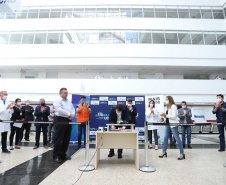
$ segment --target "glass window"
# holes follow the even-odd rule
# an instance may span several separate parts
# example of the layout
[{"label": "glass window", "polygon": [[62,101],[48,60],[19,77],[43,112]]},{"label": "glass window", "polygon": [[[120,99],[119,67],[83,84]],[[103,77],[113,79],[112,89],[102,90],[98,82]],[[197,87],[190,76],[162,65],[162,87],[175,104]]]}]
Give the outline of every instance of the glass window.
[{"label": "glass window", "polygon": [[109,44],[113,43],[113,33],[110,31],[106,31],[104,32],[100,32],[99,35],[99,43],[102,44]]},{"label": "glass window", "polygon": [[50,18],[60,18],[61,16],[61,12],[51,12],[50,14]]},{"label": "glass window", "polygon": [[17,15],[17,19],[26,19],[27,18],[27,14],[29,13],[23,12],[18,12]]},{"label": "glass window", "polygon": [[132,11],[132,17],[137,17],[135,18],[143,17],[142,8],[133,8]]},{"label": "glass window", "polygon": [[139,32],[139,43],[141,43],[152,44],[152,37],[151,32],[146,31],[143,31]]},{"label": "glass window", "polygon": [[[62,12],[61,17],[62,18],[72,18],[72,12]],[[76,14],[75,18],[77,16]]]},{"label": "glass window", "polygon": [[187,9],[178,9],[179,18],[190,18],[189,14],[189,10]]},{"label": "glass window", "polygon": [[129,8],[120,8],[120,11],[121,17],[131,17],[131,9]]},{"label": "glass window", "polygon": [[195,45],[203,45],[204,44],[203,35],[204,34],[196,33],[191,33],[192,40],[192,44]]},{"label": "glass window", "polygon": [[17,33],[19,34],[12,33],[11,36],[10,40],[10,44],[20,44],[21,43],[22,33]]},{"label": "glass window", "polygon": [[166,44],[178,44],[178,42],[177,33],[173,33],[167,32],[165,34],[166,40]]},{"label": "glass window", "polygon": [[201,9],[202,15],[202,19],[212,19],[213,18],[212,15],[212,10],[210,9]]},{"label": "glass window", "polygon": [[192,19],[200,19],[201,17],[200,9],[190,9],[190,15]]},{"label": "glass window", "polygon": [[[49,16],[50,12],[40,12],[39,14],[39,18],[49,18]],[[40,9],[40,11],[41,11],[41,10]]]},{"label": "glass window", "polygon": [[154,8],[150,9],[146,8],[143,9],[144,15],[144,17],[149,18],[153,18],[154,16]]},{"label": "glass window", "polygon": [[126,32],[124,31],[119,31],[115,32],[111,32],[113,41],[113,43],[125,43],[126,41]]},{"label": "glass window", "polygon": [[84,9],[82,8],[78,9],[74,9],[73,13],[73,17],[76,18],[76,17],[81,18],[79,17],[84,17]]},{"label": "glass window", "polygon": [[177,9],[167,9],[167,18],[178,18],[178,16]]},{"label": "glass window", "polygon": [[16,13],[15,13],[10,12],[6,13],[6,19],[15,19],[16,15]]},{"label": "glass window", "polygon": [[63,32],[60,33],[60,39],[59,43],[62,44],[80,44],[85,43],[85,31],[81,32],[83,31],[79,31],[70,30]]},{"label": "glass window", "polygon": [[97,8],[96,16],[99,17],[107,17],[107,8]]},{"label": "glass window", "polygon": [[8,44],[10,34],[6,34],[0,33],[0,45],[3,45]]},{"label": "glass window", "polygon": [[22,44],[33,44],[34,37],[34,33],[24,33],[23,36],[22,40]]},{"label": "glass window", "polygon": [[166,10],[164,9],[155,9],[155,12],[156,18],[166,18]]},{"label": "glass window", "polygon": [[37,32],[35,35],[34,45],[35,44],[46,44],[46,41],[47,33],[43,33]]},{"label": "glass window", "polygon": [[165,44],[165,40],[164,33],[163,31],[158,31],[160,32],[153,31],[152,35],[153,37],[153,44]]},{"label": "glass window", "polygon": [[4,19],[5,17],[5,12],[0,12],[0,19]]},{"label": "glass window", "polygon": [[47,40],[47,44],[58,44],[59,42],[59,33],[54,33],[56,32],[52,33],[50,33],[52,32],[48,33]]},{"label": "glass window", "polygon": [[97,31],[87,31],[86,34],[86,42],[84,43],[91,44],[98,44],[99,42],[99,32]]},{"label": "glass window", "polygon": [[205,45],[217,45],[216,36],[214,32],[212,33],[204,33]]},{"label": "glass window", "polygon": [[218,45],[226,45],[226,32],[218,32],[217,35]]},{"label": "glass window", "polygon": [[37,13],[33,12],[29,12],[28,15],[29,20],[31,18],[38,18],[38,13],[36,12]]},{"label": "glass window", "polygon": [[224,19],[223,10],[219,10],[213,9],[213,13],[214,19]]},{"label": "glass window", "polygon": [[129,43],[138,43],[138,32],[132,31],[126,31],[126,36],[125,37],[126,41],[124,42]]},{"label": "glass window", "polygon": [[96,17],[96,8],[86,8],[85,11],[85,17],[91,18]]},{"label": "glass window", "polygon": [[190,33],[188,32],[179,32],[178,34],[179,40],[179,44],[191,44]]},{"label": "glass window", "polygon": [[119,8],[109,8],[108,11],[108,17],[120,17]]}]

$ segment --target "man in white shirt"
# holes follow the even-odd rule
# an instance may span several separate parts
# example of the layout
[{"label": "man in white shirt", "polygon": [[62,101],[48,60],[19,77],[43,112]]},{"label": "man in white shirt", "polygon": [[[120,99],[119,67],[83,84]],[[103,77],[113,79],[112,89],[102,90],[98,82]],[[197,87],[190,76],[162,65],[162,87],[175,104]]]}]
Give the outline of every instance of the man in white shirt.
[{"label": "man in white shirt", "polygon": [[[11,115],[13,112],[13,108],[15,105],[16,104],[12,104],[6,100],[8,95],[7,91],[1,91],[0,94],[0,120],[10,120]],[[7,148],[7,134],[9,130],[10,132],[10,123],[8,123],[0,122],[0,127],[2,146],[2,152],[4,153],[8,153],[9,155],[10,151]]]},{"label": "man in white shirt", "polygon": [[[53,158],[55,162],[60,163],[63,161],[61,160],[70,160],[71,158],[67,156],[66,152],[67,152],[69,144],[71,134],[72,126],[71,124],[56,124],[56,132],[54,148],[53,153]],[[75,116],[75,110],[73,104],[67,99],[68,95],[68,92],[66,88],[61,88],[60,91],[60,97],[58,100],[54,101],[53,105],[55,109],[55,117],[54,122],[71,122],[71,121]]]}]

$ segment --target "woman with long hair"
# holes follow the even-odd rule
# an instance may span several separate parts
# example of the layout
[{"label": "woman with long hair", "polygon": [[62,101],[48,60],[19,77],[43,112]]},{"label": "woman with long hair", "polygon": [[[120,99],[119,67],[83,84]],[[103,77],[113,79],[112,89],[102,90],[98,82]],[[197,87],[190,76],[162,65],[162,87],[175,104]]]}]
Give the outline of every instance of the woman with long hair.
[{"label": "woman with long hair", "polygon": [[[149,102],[148,109],[146,111],[146,121],[152,123],[157,123],[158,114],[159,114],[158,110],[155,107],[155,102],[156,101],[152,100],[150,101]],[[158,150],[158,133],[157,135],[158,126],[153,125],[149,125],[148,128],[148,134],[150,138],[149,141],[150,139],[150,148],[152,148],[152,132],[154,132],[155,144],[155,150]]]},{"label": "woman with long hair", "polygon": [[[167,152],[168,139],[170,131],[171,130],[179,146],[180,152],[180,156],[178,159],[178,160],[182,160],[185,159],[185,156],[182,143],[180,137],[179,138],[178,126],[171,126],[167,125],[165,128],[165,134],[164,138],[163,151],[159,158],[167,157]],[[166,113],[163,113],[160,115],[166,118],[166,123],[180,123],[178,122],[177,113],[177,106],[176,106],[172,96],[167,96],[166,99],[166,106],[167,108]]]}]

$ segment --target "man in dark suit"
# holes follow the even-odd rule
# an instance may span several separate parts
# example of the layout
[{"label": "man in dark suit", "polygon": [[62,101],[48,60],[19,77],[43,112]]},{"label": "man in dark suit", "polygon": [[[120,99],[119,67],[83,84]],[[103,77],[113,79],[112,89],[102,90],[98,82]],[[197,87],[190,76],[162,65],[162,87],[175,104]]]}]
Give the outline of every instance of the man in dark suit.
[{"label": "man in dark suit", "polygon": [[[44,121],[48,122],[49,120],[48,121],[48,117],[50,114],[50,107],[48,106],[46,106],[45,101],[44,99],[40,99],[40,105],[36,107],[35,111],[36,121]],[[47,130],[48,124],[44,124],[38,123],[40,124],[35,123],[36,129],[36,143],[34,148],[32,149],[36,149],[39,148],[39,144],[41,128],[42,128],[43,136],[43,142],[44,148],[48,149],[47,142]]]},{"label": "man in dark suit", "polygon": [[[34,117],[33,115],[34,109],[31,105],[30,107],[30,101],[28,100],[25,102],[26,106],[23,106],[22,109],[22,118],[24,118],[24,121],[34,121]],[[31,141],[29,140],[30,128],[31,128],[31,124],[27,123],[23,123],[23,125],[20,132],[20,137],[19,141],[22,141],[23,137],[23,133],[25,129],[25,140],[27,141]]]},{"label": "man in dark suit", "polygon": [[[185,123],[190,124],[192,124],[193,123],[191,118],[192,116],[191,109],[187,108],[187,105],[185,101],[182,101],[181,104],[182,108],[178,109],[178,116],[180,119],[180,123],[185,124]],[[182,141],[184,149],[185,147],[185,133],[187,129],[187,140],[188,148],[192,149],[191,142],[191,126],[181,126],[182,136]]]},{"label": "man in dark suit", "polygon": [[132,99],[130,99],[126,102],[128,102],[127,107],[129,111],[129,123],[132,124],[136,124],[137,109],[135,105],[132,105]]},{"label": "man in dark suit", "polygon": [[[114,124],[122,122],[125,123],[129,123],[129,112],[127,107],[121,104],[119,104],[117,105],[112,107],[109,115],[109,123],[116,123]],[[118,158],[121,159],[122,157],[122,151],[123,151],[122,149],[118,149]],[[110,149],[110,151],[108,157],[111,157],[115,155],[114,153],[114,149]],[[117,127],[113,126],[112,125],[112,129],[114,129]],[[120,129],[125,129],[125,127],[124,127]]]}]

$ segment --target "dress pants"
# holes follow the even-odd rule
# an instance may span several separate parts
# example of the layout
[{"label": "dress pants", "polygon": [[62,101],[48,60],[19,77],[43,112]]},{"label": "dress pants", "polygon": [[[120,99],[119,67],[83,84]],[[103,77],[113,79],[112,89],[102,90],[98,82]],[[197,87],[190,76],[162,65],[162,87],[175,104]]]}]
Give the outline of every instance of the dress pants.
[{"label": "dress pants", "polygon": [[[226,126],[226,125],[218,125],[217,128],[218,126],[219,135],[220,143],[220,147],[221,149],[225,149],[225,132],[224,134]],[[218,118],[217,121],[217,123],[225,123],[226,120],[223,119],[223,120],[220,118]]]},{"label": "dress pants", "polygon": [[152,132],[154,132],[155,144],[156,145],[158,145],[158,138],[157,129],[155,130],[148,130],[148,135],[150,139],[148,140],[150,140],[150,144],[152,144]]},{"label": "dress pants", "polygon": [[35,146],[38,146],[39,147],[40,136],[41,130],[42,128],[43,136],[43,144],[44,146],[47,145],[47,129],[48,125],[46,124],[41,124],[37,126],[36,127],[36,142]]},{"label": "dress pants", "polygon": [[[72,125],[68,124],[56,124],[56,134],[53,153],[53,158],[60,157],[65,157],[67,156],[66,152],[67,152],[70,140],[71,135]],[[56,117],[54,120],[54,122],[70,122],[72,121],[66,118],[57,116]]]},{"label": "dress pants", "polygon": [[2,132],[1,135],[2,136],[1,141],[2,147],[2,151],[5,151],[7,148],[7,133],[9,132]]},{"label": "dress pants", "polygon": [[82,135],[82,131],[83,129],[84,137],[84,147],[86,144],[86,125],[84,124],[85,125],[80,124],[82,125],[78,125],[78,146],[81,146]]},{"label": "dress pants", "polygon": [[11,128],[10,139],[9,137],[10,141],[10,146],[13,146],[13,141],[15,133],[16,134],[15,143],[15,145],[18,145],[19,141],[20,134],[21,128],[13,126],[14,123],[11,123]]},{"label": "dress pants", "polygon": [[18,139],[22,140],[23,139],[24,129],[25,131],[25,135],[24,139],[29,139],[30,130],[31,126],[31,124],[27,123],[23,123],[20,133],[20,138]]}]

